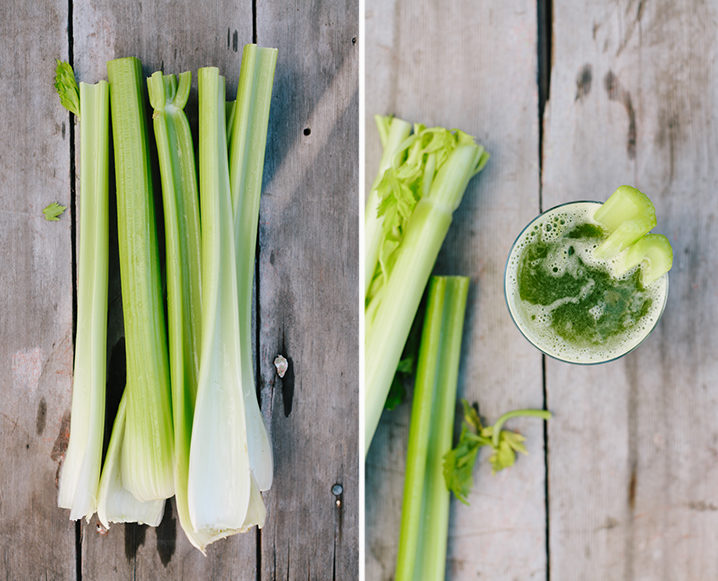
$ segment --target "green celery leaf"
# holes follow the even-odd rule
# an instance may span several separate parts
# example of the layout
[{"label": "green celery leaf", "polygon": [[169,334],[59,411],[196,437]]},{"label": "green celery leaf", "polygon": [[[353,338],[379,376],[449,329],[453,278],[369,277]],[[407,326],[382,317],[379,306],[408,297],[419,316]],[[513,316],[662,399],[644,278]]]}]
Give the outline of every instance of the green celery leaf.
[{"label": "green celery leaf", "polygon": [[56,60],[56,73],[54,86],[60,98],[61,104],[69,111],[80,117],[80,104],[79,91],[73,70],[69,63],[62,61]]},{"label": "green celery leaf", "polygon": [[468,505],[468,496],[473,486],[473,470],[480,446],[485,445],[464,426],[457,446],[445,454],[443,461],[443,471],[446,484],[448,489],[453,492],[457,499]]},{"label": "green celery leaf", "polygon": [[61,205],[56,202],[53,202],[43,209],[43,213],[47,221],[59,221],[59,216],[61,216],[66,209],[66,206]]},{"label": "green celery leaf", "polygon": [[402,403],[406,397],[406,390],[404,386],[402,374],[399,368],[393,379],[387,397],[384,407],[388,410],[392,410]]},{"label": "green celery leaf", "polygon": [[[483,427],[477,409],[463,399],[461,400],[464,416],[461,434],[457,446],[444,456],[444,475],[447,488],[464,504],[468,504],[467,499],[473,485],[472,473],[479,449],[484,446],[490,446],[493,452],[489,459],[493,474],[513,465],[516,459],[516,453],[527,454],[527,450],[524,445],[525,437],[519,433],[501,429],[504,422],[511,417],[526,416],[547,419],[551,414],[543,410],[518,410],[502,416],[494,425]],[[497,438],[493,437],[499,429]]]}]

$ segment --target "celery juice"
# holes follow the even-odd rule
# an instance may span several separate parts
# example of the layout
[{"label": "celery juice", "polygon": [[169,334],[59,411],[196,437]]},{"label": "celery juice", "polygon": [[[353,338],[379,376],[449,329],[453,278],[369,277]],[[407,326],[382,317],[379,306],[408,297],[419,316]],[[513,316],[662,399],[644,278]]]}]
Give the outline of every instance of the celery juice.
[{"label": "celery juice", "polygon": [[642,282],[640,267],[635,267],[621,276],[615,275],[617,261],[622,259],[621,255],[603,260],[596,257],[593,251],[609,236],[593,218],[594,213],[603,204],[596,202],[575,202],[556,207],[542,214],[527,226],[515,242],[507,262],[505,280],[506,299],[512,318],[524,336],[544,353],[567,362],[588,364],[605,362],[626,354],[638,345],[655,326],[663,310],[668,292],[668,275],[664,274],[646,286]]}]

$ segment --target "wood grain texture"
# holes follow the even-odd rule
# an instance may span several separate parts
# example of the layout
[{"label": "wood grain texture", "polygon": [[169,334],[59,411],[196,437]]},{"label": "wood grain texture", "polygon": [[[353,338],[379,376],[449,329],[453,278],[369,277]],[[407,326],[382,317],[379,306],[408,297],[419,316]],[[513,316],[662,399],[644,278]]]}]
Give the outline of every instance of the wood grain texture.
[{"label": "wood grain texture", "polygon": [[[357,186],[358,130],[358,4],[353,0],[305,2],[257,1],[257,39],[260,45],[278,46],[279,53],[270,125],[259,234],[259,352],[263,409],[270,419],[276,462],[275,479],[269,498],[268,522],[261,535],[262,579],[356,579],[358,566],[358,333],[358,190]],[[280,380],[272,363],[278,353],[290,361],[289,372]]]},{"label": "wood grain texture", "polygon": [[714,546],[718,541],[718,390],[717,328],[718,306],[715,295],[715,250],[717,243],[715,181],[717,93],[714,79],[718,71],[715,32],[718,16],[717,3],[687,0],[661,4],[630,0],[608,3],[554,1],[554,61],[545,127],[546,134],[543,189],[544,207],[579,198],[605,199],[619,184],[632,183],[649,195],[656,205],[659,231],[670,237],[675,253],[667,308],[656,330],[636,351],[613,363],[586,368],[549,361],[547,367],[548,402],[556,417],[549,425],[550,533],[551,577],[558,579],[712,579],[718,577]]},{"label": "wood grain texture", "polygon": [[[471,182],[437,261],[436,273],[470,275],[472,282],[468,303],[458,395],[479,403],[481,414],[491,421],[512,408],[542,406],[541,359],[513,327],[503,299],[503,274],[506,257],[516,235],[537,211],[539,198],[536,3],[518,0],[503,3],[456,1],[448,11],[445,2],[427,1],[409,3],[366,0],[367,184],[373,181],[381,150],[372,115],[393,114],[413,122],[460,128],[477,137],[492,155],[486,169]],[[513,468],[492,478],[485,453],[481,455],[469,507],[452,503],[447,570],[447,579],[544,579],[546,574],[543,429],[539,421],[516,421],[512,426],[527,436],[530,456],[522,457]],[[396,558],[408,427],[409,403],[384,415],[366,461],[366,579],[373,580],[392,579]]]},{"label": "wood grain texture", "polygon": [[7,578],[75,579],[75,529],[66,512],[57,509],[56,475],[59,463],[64,457],[69,431],[70,395],[72,368],[72,297],[71,210],[66,211],[57,223],[44,220],[42,208],[55,201],[70,208],[70,116],[60,105],[53,89],[54,58],[67,56],[67,6],[43,0],[32,4],[10,1],[0,9],[0,98],[3,112],[3,138],[0,142],[0,247],[2,251],[0,318],[0,361],[3,371],[0,383],[0,569]]}]

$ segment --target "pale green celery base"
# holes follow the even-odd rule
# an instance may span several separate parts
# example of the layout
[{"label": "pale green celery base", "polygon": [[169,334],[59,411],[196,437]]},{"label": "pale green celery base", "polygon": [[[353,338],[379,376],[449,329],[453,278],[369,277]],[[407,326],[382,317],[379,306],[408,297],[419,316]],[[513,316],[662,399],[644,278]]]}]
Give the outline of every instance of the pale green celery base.
[{"label": "pale green celery base", "polygon": [[108,272],[108,240],[109,94],[107,82],[103,81],[95,85],[80,83],[80,97],[82,104],[82,117],[80,126],[80,230],[78,304],[78,320],[75,353],[70,439],[58,482],[58,506],[71,509],[70,519],[75,520],[86,517],[88,521],[97,509],[97,497],[102,457],[105,405]]},{"label": "pale green celery base", "polygon": [[194,530],[238,531],[246,520],[251,494],[251,484],[244,400],[241,385],[242,379],[236,268],[227,155],[224,78],[220,77],[216,68],[202,68],[198,72],[200,125],[199,156],[202,243],[202,340],[197,397],[191,438],[188,480],[188,503],[190,517]]},{"label": "pale green celery base", "polygon": [[109,528],[111,523],[134,522],[151,526],[158,526],[162,519],[164,513],[165,499],[146,502],[139,501],[128,491],[123,486],[123,480],[121,470],[121,449],[124,445],[124,437],[127,403],[127,391],[125,390],[118,409],[112,431],[100,482],[98,500],[98,518],[105,528]]},{"label": "pale green celery base", "polygon": [[139,499],[145,501],[170,497],[174,492],[174,464],[172,411],[167,344],[161,288],[159,261],[144,101],[144,81],[140,61],[132,57],[112,60],[107,65],[110,89],[117,197],[119,254],[127,363],[127,418],[121,458],[125,487]]},{"label": "pale green celery base", "polygon": [[260,490],[267,490],[271,487],[273,475],[272,447],[257,400],[253,370],[251,314],[252,310],[252,294],[261,188],[273,81],[277,57],[277,49],[258,47],[252,44],[244,46],[237,95],[230,125],[229,172],[232,204],[237,280],[242,378],[250,467],[254,478]]}]

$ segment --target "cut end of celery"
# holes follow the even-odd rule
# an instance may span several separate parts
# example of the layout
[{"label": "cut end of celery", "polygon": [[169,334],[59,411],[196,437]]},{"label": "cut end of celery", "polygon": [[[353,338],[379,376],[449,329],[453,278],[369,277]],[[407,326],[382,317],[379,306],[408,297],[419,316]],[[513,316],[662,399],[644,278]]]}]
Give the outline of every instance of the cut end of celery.
[{"label": "cut end of celery", "polygon": [[594,253],[597,258],[603,259],[612,258],[636,242],[644,236],[656,225],[655,216],[652,219],[644,217],[640,217],[622,222],[598,247]]},{"label": "cut end of celery", "polygon": [[624,185],[619,187],[594,214],[594,219],[611,234],[626,222],[631,221],[639,221],[646,224],[653,223],[646,232],[650,231],[656,224],[655,208],[650,199],[636,188]]},{"label": "cut end of celery", "polygon": [[673,251],[669,241],[663,234],[647,234],[626,250],[622,263],[619,268],[619,274],[623,274],[640,264],[642,282],[646,287],[665,274],[671,269],[673,261]]}]

